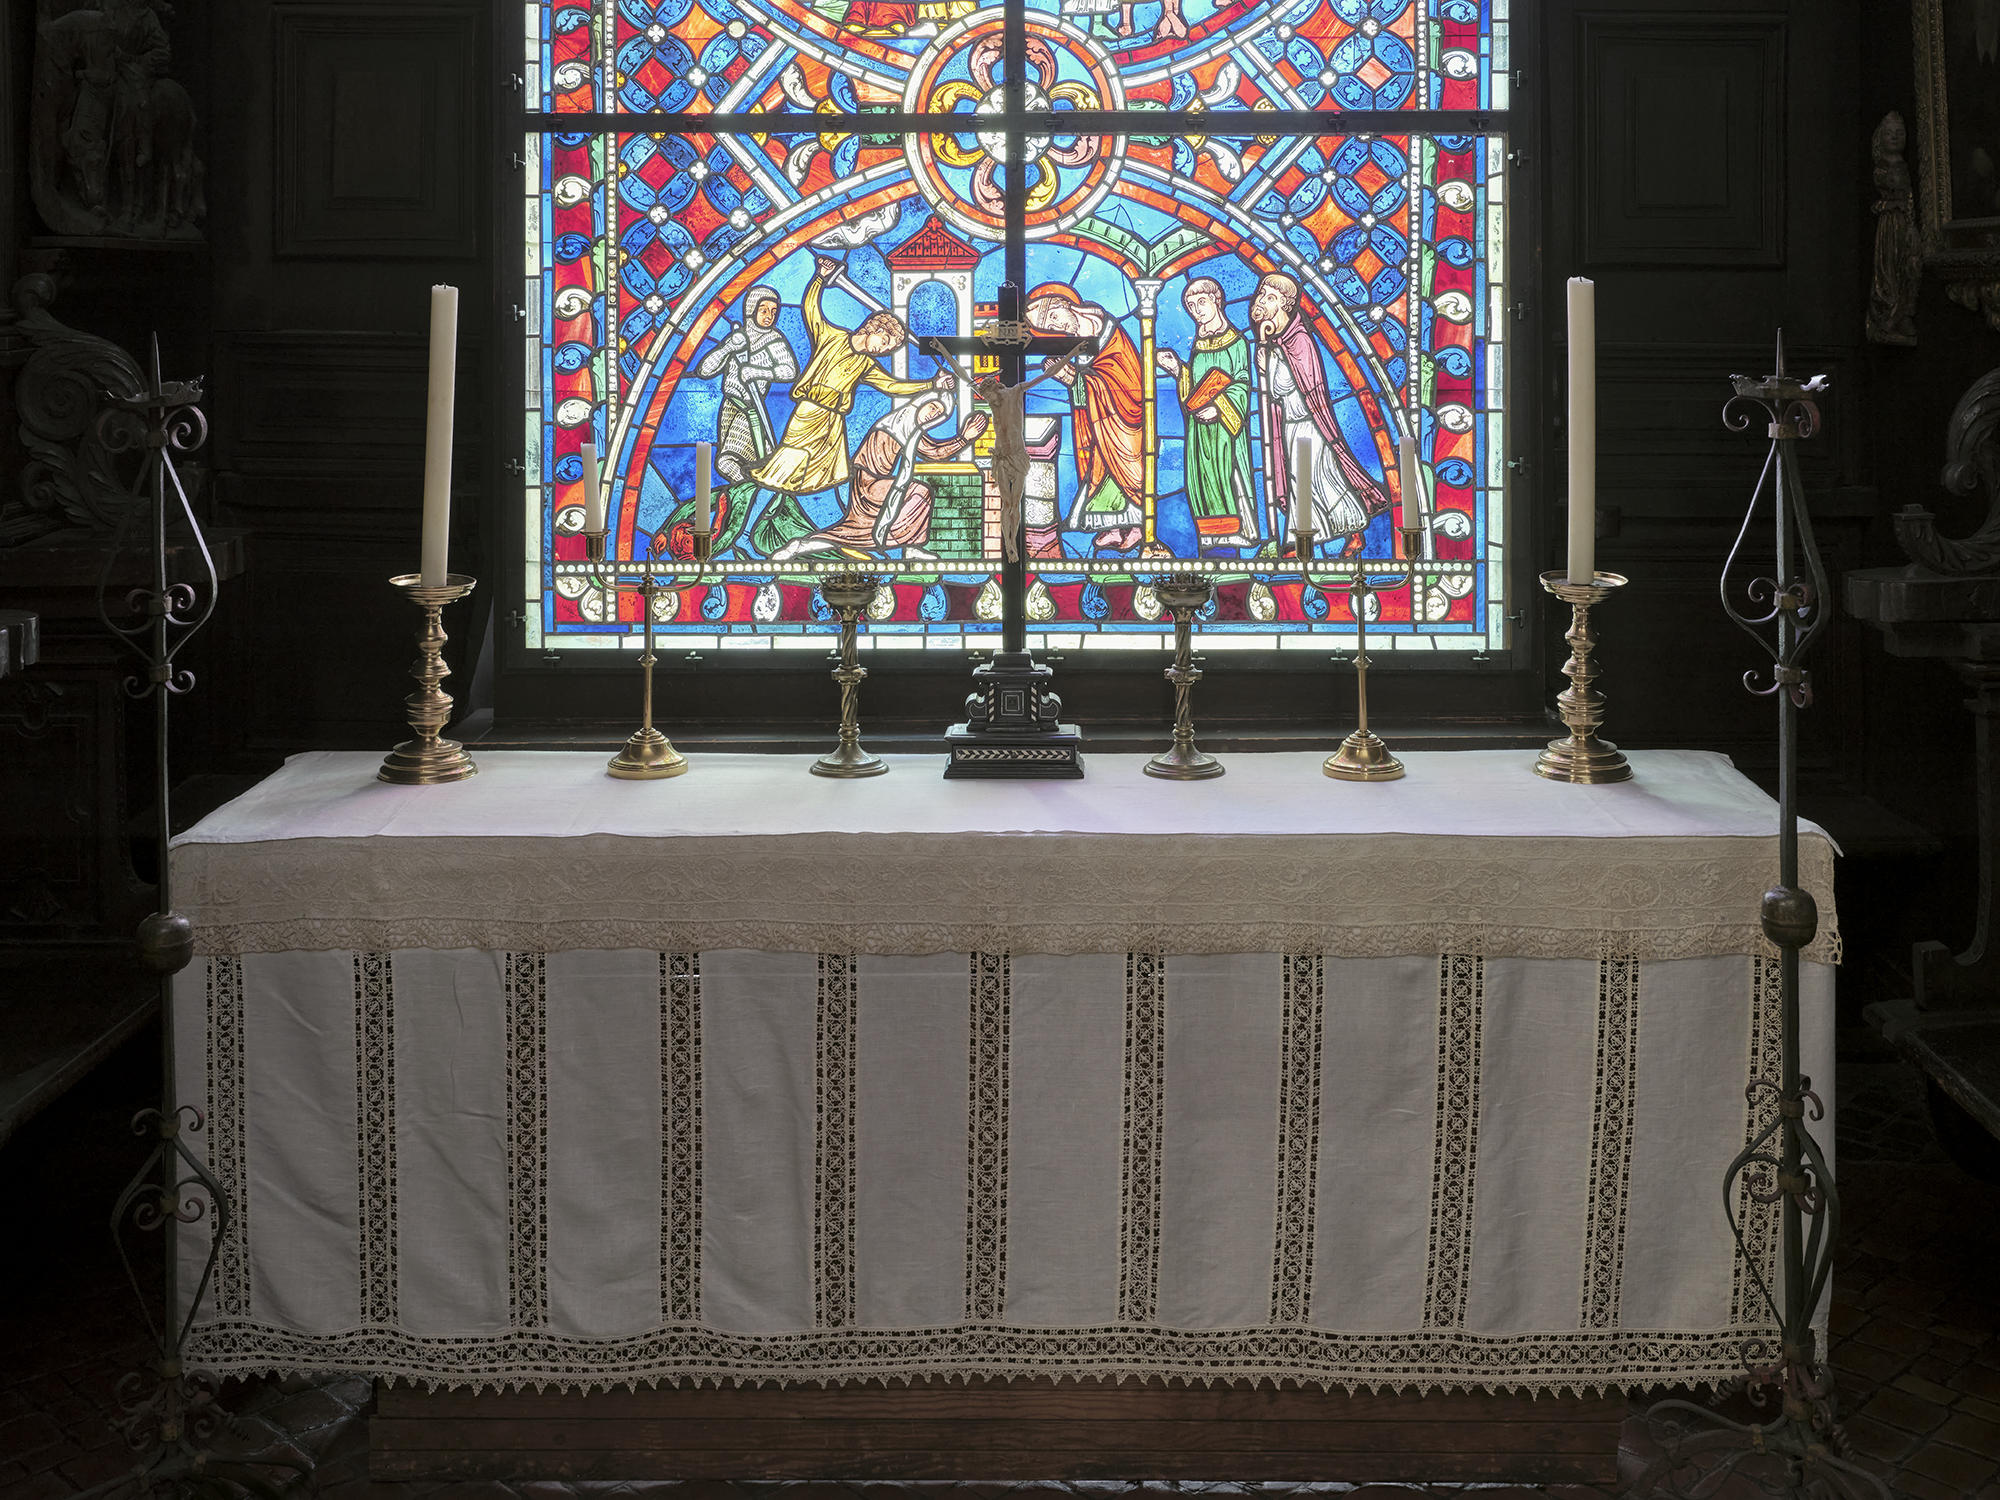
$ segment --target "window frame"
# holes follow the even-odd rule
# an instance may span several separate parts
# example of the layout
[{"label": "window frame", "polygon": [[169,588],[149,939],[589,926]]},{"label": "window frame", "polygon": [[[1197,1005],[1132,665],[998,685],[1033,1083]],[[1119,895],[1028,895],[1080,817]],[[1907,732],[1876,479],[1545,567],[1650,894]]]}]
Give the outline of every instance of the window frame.
[{"label": "window frame", "polygon": [[[1509,7],[1509,107],[1486,133],[1504,137],[1508,168],[1503,260],[1511,296],[1502,441],[1507,474],[1501,532],[1508,643],[1494,652],[1372,653],[1371,717],[1450,742],[1488,733],[1532,738],[1548,723],[1548,617],[1535,566],[1561,528],[1550,474],[1548,416],[1559,408],[1548,384],[1543,308],[1551,307],[1541,253],[1546,208],[1540,172],[1547,100],[1540,70],[1522,64],[1541,55],[1540,6],[1517,0]],[[501,739],[557,743],[572,726],[622,724],[637,711],[636,653],[531,648],[524,642],[527,496],[519,397],[503,374],[521,368],[526,310],[518,306],[526,229],[525,136],[554,128],[525,95],[518,25],[492,27],[497,74],[511,85],[494,91],[491,202],[495,287],[488,331],[488,463],[497,501],[482,508],[481,553],[489,579],[485,651],[475,695]],[[672,733],[786,748],[818,743],[828,731],[834,694],[824,658],[816,651],[686,651],[662,636],[656,669],[659,720]],[[1336,726],[1352,714],[1353,696],[1335,662],[1353,655],[1330,642],[1326,650],[1225,651],[1206,654],[1197,710],[1210,738],[1318,737],[1317,725]],[[1037,659],[1053,665],[1066,712],[1096,739],[1157,723],[1171,695],[1161,675],[1170,651],[1138,648],[1094,651],[1037,650]],[[991,657],[991,647],[871,654],[862,711],[880,737],[940,735],[957,718],[975,666]],[[1339,110],[1305,111],[1318,126],[1280,129],[1286,135],[1354,133],[1356,117]],[[1184,133],[1196,115],[1145,113],[1150,133]],[[1421,133],[1409,121],[1389,129]]]}]

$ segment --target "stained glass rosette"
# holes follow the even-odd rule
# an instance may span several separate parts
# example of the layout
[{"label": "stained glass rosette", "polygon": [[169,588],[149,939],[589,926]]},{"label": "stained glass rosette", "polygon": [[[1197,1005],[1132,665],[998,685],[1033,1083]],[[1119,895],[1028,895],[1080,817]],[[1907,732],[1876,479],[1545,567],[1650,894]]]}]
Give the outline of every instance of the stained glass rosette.
[{"label": "stained glass rosette", "polygon": [[[1145,579],[1162,568],[1201,566],[1221,580],[1204,635],[1211,648],[1315,648],[1354,629],[1346,598],[1303,586],[1278,555],[1298,503],[1281,474],[1288,437],[1306,431],[1321,452],[1310,504],[1332,551],[1392,557],[1398,522],[1424,521],[1423,583],[1378,594],[1377,639],[1390,651],[1478,651],[1503,644],[1504,134],[1495,129],[1202,134],[1200,116],[1261,109],[1413,114],[1505,104],[1505,9],[1463,0],[1329,0],[1299,7],[1178,5],[1152,4],[1030,8],[1025,41],[1029,109],[1048,120],[1024,139],[1029,320],[1044,331],[1097,331],[1096,355],[1045,375],[1027,394],[1029,627],[1042,645],[1084,649],[1161,645],[1170,625]],[[868,628],[877,648],[961,649],[998,629],[999,497],[988,408],[965,380],[944,380],[923,339],[990,327],[1004,271],[1006,140],[992,125],[1002,76],[1000,12],[957,0],[847,0],[830,8],[685,3],[531,7],[530,56],[544,110],[528,135],[527,636],[540,648],[620,648],[640,629],[638,595],[607,592],[582,571],[580,444],[594,436],[605,455],[614,556],[689,554],[695,441],[716,443],[719,569],[700,584],[659,593],[655,624],[690,646],[765,650],[824,645],[813,574],[864,562],[893,575]],[[1396,453],[1412,430],[1427,496],[1401,495]],[[806,115],[798,129],[739,130],[722,110]],[[870,113],[938,116],[923,130],[871,128]],[[642,115],[672,110],[684,123],[650,132]],[[1064,131],[1064,114],[1092,111],[1092,129]]]}]

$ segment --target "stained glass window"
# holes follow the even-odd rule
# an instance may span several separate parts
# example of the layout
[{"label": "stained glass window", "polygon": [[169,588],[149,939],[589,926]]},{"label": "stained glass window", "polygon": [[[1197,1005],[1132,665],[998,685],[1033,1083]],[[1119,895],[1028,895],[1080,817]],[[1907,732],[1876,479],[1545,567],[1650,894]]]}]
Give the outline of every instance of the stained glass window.
[{"label": "stained glass window", "polygon": [[[1098,336],[1094,354],[1029,363],[1027,527],[1030,644],[1089,649],[1162,645],[1170,624],[1146,580],[1168,560],[1198,561],[1219,580],[1204,649],[1319,646],[1354,629],[1346,598],[1303,585],[1286,559],[1293,522],[1309,513],[1328,557],[1394,558],[1399,527],[1420,526],[1422,581],[1380,592],[1371,639],[1396,651],[1486,651],[1504,644],[1506,0],[1037,0],[1019,14],[1027,131],[1015,261],[1031,329]],[[869,623],[876,648],[961,649],[998,630],[1001,533],[990,414],[970,382],[997,362],[936,352],[923,340],[992,328],[1007,264],[1006,9],[967,0],[537,0],[526,7],[527,643],[545,649],[620,647],[640,628],[639,600],[561,565],[583,560],[583,442],[603,451],[612,556],[690,558],[696,441],[715,444],[716,565],[702,581],[657,595],[655,623],[690,647],[825,646],[813,575],[862,561],[894,575]],[[1309,497],[1299,496],[1285,456],[1298,435],[1313,441]],[[1404,495],[1397,454],[1414,442],[1422,495]]]}]

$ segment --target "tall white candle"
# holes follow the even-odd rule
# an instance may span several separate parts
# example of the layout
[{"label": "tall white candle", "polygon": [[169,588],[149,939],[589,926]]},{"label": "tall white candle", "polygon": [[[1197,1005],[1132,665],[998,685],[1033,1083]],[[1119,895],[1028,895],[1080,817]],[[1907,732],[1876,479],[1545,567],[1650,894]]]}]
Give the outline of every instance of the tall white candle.
[{"label": "tall white candle", "polygon": [[601,465],[595,441],[582,444],[584,512],[584,532],[596,533],[605,530],[606,501],[602,486]]},{"label": "tall white candle", "polygon": [[447,567],[454,403],[456,333],[459,295],[457,287],[436,284],[431,288],[429,370],[420,573],[423,586],[436,587],[444,583]]},{"label": "tall white candle", "polygon": [[1405,414],[1405,432],[1399,454],[1400,484],[1402,499],[1402,525],[1406,530],[1420,527],[1425,507],[1425,499],[1417,453],[1418,420],[1415,411]]},{"label": "tall white candle", "polygon": [[1595,327],[1594,282],[1574,277],[1567,282],[1569,411],[1569,503],[1566,577],[1573,582],[1588,582],[1596,575],[1594,558],[1596,450]]},{"label": "tall white candle", "polygon": [[699,441],[696,446],[696,530],[702,534],[709,534],[713,532],[712,481],[712,443]]},{"label": "tall white candle", "polygon": [[1294,529],[1303,524],[1310,525],[1313,519],[1311,500],[1312,488],[1312,440],[1302,435],[1295,437],[1292,447],[1292,494],[1290,523]]}]

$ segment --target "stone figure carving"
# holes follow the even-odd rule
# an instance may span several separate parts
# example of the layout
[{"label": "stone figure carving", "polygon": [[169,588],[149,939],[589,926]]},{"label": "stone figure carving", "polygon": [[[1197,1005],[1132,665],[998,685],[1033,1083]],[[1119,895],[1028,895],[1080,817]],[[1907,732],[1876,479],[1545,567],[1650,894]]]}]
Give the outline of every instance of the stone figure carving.
[{"label": "stone figure carving", "polygon": [[13,289],[19,331],[33,348],[17,379],[15,392],[20,441],[25,454],[18,493],[0,500],[0,546],[19,545],[54,531],[78,528],[98,532],[111,531],[131,501],[129,485],[98,433],[96,420],[106,391],[134,395],[145,387],[139,365],[115,344],[64,325],[46,310],[55,297],[54,279],[41,273],[22,278]]},{"label": "stone figure carving", "polygon": [[161,18],[172,15],[164,0],[39,0],[31,93],[29,183],[33,204],[50,229],[59,234],[154,239],[193,239],[205,211],[202,164],[194,149],[195,115],[187,92],[168,75],[172,49]]},{"label": "stone figure carving", "polygon": [[1907,133],[1901,114],[1892,110],[1878,123],[1871,140],[1874,185],[1876,190],[1874,247],[1866,331],[1870,342],[1913,346],[1917,341],[1914,316],[1922,266],[1921,247],[1915,222],[1912,177],[1906,155]]},{"label": "stone figure carving", "polygon": [[1984,489],[1988,512],[1974,533],[1960,540],[1938,536],[1933,514],[1918,505],[1907,506],[1893,517],[1899,544],[1914,561],[1938,573],[1956,576],[2000,571],[2000,368],[1975,379],[1956,405],[1947,428],[1947,455],[1939,480],[1948,492],[1964,495]]}]

